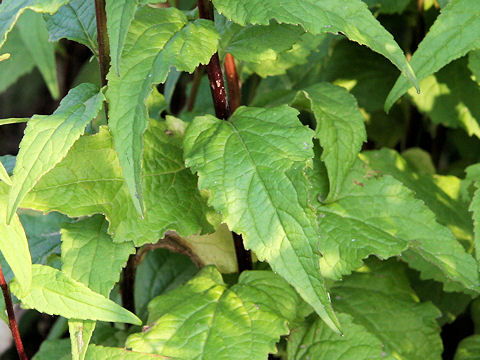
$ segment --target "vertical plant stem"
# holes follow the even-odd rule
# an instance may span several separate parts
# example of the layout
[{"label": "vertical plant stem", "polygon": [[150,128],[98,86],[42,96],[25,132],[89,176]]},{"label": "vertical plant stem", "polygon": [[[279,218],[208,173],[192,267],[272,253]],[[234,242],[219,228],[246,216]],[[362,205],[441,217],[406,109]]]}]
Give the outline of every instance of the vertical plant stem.
[{"label": "vertical plant stem", "polygon": [[0,286],[2,290],[5,302],[7,312],[9,320],[9,324],[11,331],[16,347],[20,360],[28,360],[24,350],[23,344],[21,339],[14,313],[13,306],[9,289],[4,277],[1,265],[0,266]]},{"label": "vertical plant stem", "polygon": [[228,89],[230,109],[232,113],[241,105],[241,91],[240,82],[237,71],[234,57],[228,52],[225,57],[225,71]]},{"label": "vertical plant stem", "polygon": [[110,63],[109,41],[107,31],[107,21],[105,7],[105,0],[95,0],[95,5],[97,28],[97,37],[99,53],[99,60],[101,80],[102,87],[106,85],[107,81],[106,77],[109,69]]},{"label": "vertical plant stem", "polygon": [[[207,72],[209,79],[216,115],[220,119],[228,119],[231,113],[227,98],[222,69],[220,63],[219,57],[217,52],[212,57],[207,67]],[[251,252],[246,250],[241,236],[233,232],[233,236],[239,272],[252,269]],[[214,15],[212,6],[210,0],[198,0],[197,6],[198,6],[200,18],[206,19],[214,21]]]},{"label": "vertical plant stem", "polygon": [[[135,314],[134,290],[137,262],[137,258],[136,254],[130,255],[126,266],[123,270],[123,275],[122,280],[120,285],[120,289],[122,302],[122,306],[126,309]],[[126,328],[130,327],[130,324],[125,324]]]}]

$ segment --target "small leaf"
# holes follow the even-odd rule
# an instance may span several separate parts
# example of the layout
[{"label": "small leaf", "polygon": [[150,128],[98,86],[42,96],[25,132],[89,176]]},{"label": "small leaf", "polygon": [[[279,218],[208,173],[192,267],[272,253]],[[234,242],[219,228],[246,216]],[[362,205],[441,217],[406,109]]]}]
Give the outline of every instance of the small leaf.
[{"label": "small leaf", "polygon": [[[442,9],[441,13],[435,21],[411,58],[410,63],[420,81],[439,70],[450,62],[463,56],[472,50],[480,48],[480,23],[479,19],[480,11],[480,2],[476,0],[450,0],[447,6]],[[411,86],[406,79],[400,77],[390,92],[385,104],[385,110],[388,111],[391,107]]]},{"label": "small leaf", "polygon": [[472,335],[462,340],[458,346],[455,355],[454,360],[474,360],[478,359],[478,355],[480,354],[480,335]]},{"label": "small leaf", "polygon": [[341,360],[349,358],[375,360],[393,360],[393,357],[386,357],[384,350],[384,346],[380,340],[366,330],[363,326],[355,324],[351,316],[339,313],[338,317],[344,331],[342,338],[330,329],[320,319],[306,320],[300,327],[293,329],[291,334],[288,339],[287,347],[288,359],[295,360],[311,359],[320,360]]},{"label": "small leaf", "polygon": [[73,144],[83,133],[87,124],[96,116],[102,106],[103,96],[93,84],[83,84],[70,91],[60,104],[59,108],[50,116],[36,115],[29,121],[21,143],[13,178],[13,185],[9,195],[7,216],[9,222],[20,203],[27,193],[31,190],[41,177],[49,171],[64,158]]},{"label": "small leaf", "polygon": [[286,279],[333,329],[338,330],[339,326],[329,302],[323,279],[320,275],[318,265],[321,256],[316,249],[318,235],[314,213],[310,207],[307,191],[309,185],[303,173],[313,155],[312,146],[313,132],[300,124],[297,118],[298,111],[286,106],[269,109],[240,107],[227,123],[211,116],[197,117],[188,128],[184,142],[186,164],[199,174],[199,188],[210,192],[210,204],[223,215],[223,221],[235,232],[243,235],[246,248],[252,249],[260,260],[267,260],[274,270]]},{"label": "small leaf", "polygon": [[366,139],[366,134],[363,116],[358,108],[355,98],[343,88],[326,83],[320,83],[301,92],[298,94],[305,96],[315,116],[316,122],[316,136],[319,140],[323,150],[321,157],[326,166],[329,178],[330,190],[326,200],[328,202],[335,199],[339,196],[343,182],[351,167],[355,161],[363,143]]},{"label": "small leaf", "polygon": [[97,53],[97,35],[95,9],[95,1],[74,0],[70,0],[67,4],[63,5],[54,15],[49,15],[45,16],[49,34],[49,40],[54,42],[64,38],[78,42],[90,48],[93,53]]},{"label": "small leaf", "polygon": [[67,318],[73,318],[85,320],[96,320],[116,322],[122,322],[141,325],[141,321],[135,315],[103,296],[91,290],[86,286],[74,280],[65,273],[47,266],[34,264],[32,269],[33,273],[32,280],[32,285],[28,294],[21,294],[18,282],[15,278],[10,284],[12,292],[20,299],[24,308],[33,308],[41,312],[53,315],[60,315]]},{"label": "small leaf", "polygon": [[27,11],[19,18],[17,26],[21,37],[37,67],[42,75],[53,98],[58,99],[60,95],[56,69],[55,52],[55,48],[53,44],[48,41],[48,30],[42,15],[31,11]]},{"label": "small leaf", "polygon": [[213,0],[217,11],[240,25],[253,24],[268,25],[272,19],[282,23],[300,25],[307,31],[315,35],[328,32],[333,33],[343,33],[351,40],[367,46],[386,57],[399,68],[412,84],[418,86],[413,72],[402,51],[391,35],[374,17],[365,4],[360,0],[354,0],[344,1],[340,6],[337,0],[324,0],[320,2],[313,0],[297,0],[286,2],[279,2],[275,0],[247,0],[240,3],[236,0]]},{"label": "small leaf", "polygon": [[[293,289],[279,277],[268,271],[256,271],[242,272],[239,283],[229,288],[223,282],[220,274],[214,267],[206,267],[193,279],[184,286],[152,300],[149,305],[151,327],[141,333],[132,334],[127,340],[126,346],[136,351],[143,351],[183,359],[201,358],[206,359],[265,359],[269,352],[275,352],[275,344],[281,336],[288,333],[287,323],[295,315],[300,299]],[[282,304],[279,304],[275,294],[270,292],[270,288],[278,289],[282,296]]]},{"label": "small leaf", "polygon": [[0,251],[10,267],[17,279],[19,287],[19,292],[23,293],[27,292],[31,285],[32,277],[32,262],[28,242],[22,225],[17,215],[14,215],[10,224],[6,225],[6,211],[7,195],[10,188],[5,184],[0,182]]},{"label": "small leaf", "polygon": [[138,0],[106,0],[107,27],[110,46],[110,56],[111,54],[112,67],[115,71],[117,75],[120,75],[120,61],[125,42],[130,25],[133,20],[137,6]]},{"label": "small leaf", "polygon": [[39,13],[48,13],[53,14],[64,4],[70,0],[4,0],[0,5],[0,49],[7,39],[7,35],[11,30],[21,14],[26,10],[29,9]]},{"label": "small leaf", "polygon": [[171,67],[175,66],[179,71],[193,72],[200,63],[206,64],[217,49],[218,35],[212,22],[203,19],[192,22],[188,22],[187,16],[175,8],[157,9],[145,7],[138,10],[128,32],[122,57],[119,64],[120,77],[112,70],[108,73],[109,86],[106,94],[109,104],[109,126],[112,132],[114,143],[122,168],[122,172],[136,209],[139,213],[144,214],[143,194],[141,179],[141,163],[143,151],[143,136],[148,124],[148,115],[145,102],[152,89],[152,84],[164,82]]}]

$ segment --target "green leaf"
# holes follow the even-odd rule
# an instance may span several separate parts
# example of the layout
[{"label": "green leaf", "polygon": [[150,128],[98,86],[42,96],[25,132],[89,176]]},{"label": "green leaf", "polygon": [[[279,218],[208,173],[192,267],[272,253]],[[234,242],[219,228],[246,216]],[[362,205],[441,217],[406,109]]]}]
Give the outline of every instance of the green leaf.
[{"label": "green leaf", "polygon": [[365,4],[360,0],[351,0],[340,5],[337,0],[325,0],[321,2],[313,0],[298,0],[281,3],[275,0],[247,0],[240,3],[235,0],[213,0],[217,11],[240,25],[253,24],[268,25],[270,21],[274,19],[281,23],[300,25],[306,30],[315,35],[327,32],[344,34],[351,40],[367,46],[386,57],[399,68],[412,84],[417,85],[415,76],[402,51],[391,35],[374,17]]},{"label": "green leaf", "polygon": [[346,314],[338,314],[339,321],[341,322],[344,333],[342,337],[332,331],[319,319],[312,319],[308,320],[298,328],[293,329],[291,334],[288,339],[287,347],[288,359],[295,360],[313,359],[318,360],[366,359],[373,360],[393,360],[393,357],[386,356],[383,343],[362,326],[354,323],[352,317]]},{"label": "green leaf", "polygon": [[175,8],[157,9],[145,7],[138,10],[128,32],[122,57],[119,64],[119,77],[113,70],[108,73],[109,86],[106,94],[109,104],[109,126],[113,134],[115,148],[117,152],[127,186],[138,213],[144,213],[143,195],[141,180],[141,164],[143,149],[143,135],[148,123],[148,116],[145,102],[152,89],[152,84],[164,82],[171,67],[175,66],[179,71],[193,72],[200,63],[206,64],[217,49],[218,35],[212,22],[205,20],[198,20],[194,22],[188,22],[187,16]]},{"label": "green leaf", "polygon": [[476,82],[479,83],[480,81],[480,49],[478,50],[474,50],[468,53],[468,67],[474,77]]},{"label": "green leaf", "polygon": [[68,339],[58,339],[52,340],[48,339],[43,341],[38,351],[32,359],[33,360],[49,360],[53,359],[64,360],[71,360],[70,349],[70,343]]},{"label": "green leaf", "polygon": [[[133,334],[127,339],[126,346],[136,351],[141,351],[184,359],[200,358],[205,359],[262,359],[267,357],[268,353],[275,352],[275,344],[281,336],[288,333],[287,322],[295,316],[299,298],[293,289],[279,277],[268,271],[243,272],[240,276],[239,283],[229,288],[225,285],[219,272],[213,267],[206,267],[193,279],[184,286],[154,299],[149,305],[149,322],[151,326],[144,332]],[[278,291],[282,296],[281,305],[275,295]]]},{"label": "green leaf", "polygon": [[145,149],[143,166],[146,212],[144,220],[138,217],[124,182],[117,156],[113,148],[111,135],[105,127],[101,127],[97,135],[81,137],[72,148],[64,160],[55,168],[43,177],[23,202],[22,206],[47,212],[56,210],[73,217],[103,213],[110,222],[109,232],[113,237],[114,242],[132,241],[138,246],[148,243],[154,243],[164,236],[166,230],[174,230],[182,236],[214,231],[205,216],[210,211],[197,188],[197,179],[183,163],[182,136],[167,129],[164,122],[152,121],[145,135]]},{"label": "green leaf", "polygon": [[442,125],[453,128],[463,128],[470,136],[474,135],[480,138],[480,104],[473,99],[480,97],[480,90],[478,84],[471,79],[471,74],[467,67],[467,59],[465,58],[453,62],[443,68],[437,74],[429,76],[421,81],[422,94],[417,94],[413,89],[407,92],[412,101],[422,113],[427,114],[433,123]]},{"label": "green leaf", "polygon": [[12,184],[10,177],[2,163],[0,161],[0,180],[7,184],[11,186]]},{"label": "green leaf", "polygon": [[338,311],[347,313],[353,317],[353,322],[366,328],[369,333],[377,337],[385,346],[384,351],[386,355],[392,356],[396,359],[421,360],[426,359],[441,359],[442,349],[442,341],[440,337],[440,329],[435,320],[441,313],[429,302],[421,303],[416,300],[416,296],[410,287],[402,266],[394,261],[384,262],[377,261],[369,264],[362,272],[356,273],[335,284],[332,290],[332,297],[335,307]]},{"label": "green leaf", "polygon": [[39,13],[48,13],[53,14],[64,4],[70,0],[4,0],[0,5],[0,49],[7,39],[7,35],[11,30],[21,14],[26,10],[29,9]]},{"label": "green leaf", "polygon": [[97,34],[95,10],[95,1],[74,0],[70,0],[67,4],[63,5],[54,15],[46,16],[46,21],[48,29],[50,41],[57,41],[64,38],[78,42],[90,48],[93,53],[98,53],[97,44]]},{"label": "green leaf", "polygon": [[110,51],[112,67],[117,75],[120,75],[120,61],[128,31],[135,14],[138,0],[106,0],[107,27],[110,47]]},{"label": "green leaf", "polygon": [[30,288],[32,280],[32,262],[28,242],[22,225],[17,215],[14,213],[11,223],[7,225],[6,220],[6,211],[7,195],[10,187],[4,183],[0,183],[0,251],[10,267],[17,279],[19,292],[23,293],[27,292]]},{"label": "green leaf", "polygon": [[260,260],[267,260],[275,271],[285,278],[331,327],[338,330],[339,326],[329,302],[323,279],[319,273],[320,254],[315,248],[318,237],[314,213],[310,207],[307,190],[309,185],[303,173],[313,155],[312,146],[313,132],[300,124],[297,118],[297,111],[287,106],[268,109],[240,107],[228,121],[222,121],[211,116],[197,117],[189,127],[185,136],[184,145],[186,164],[199,174],[199,188],[210,192],[210,204],[223,215],[223,220],[231,230],[243,235],[246,248],[253,250]]},{"label": "green leaf", "polygon": [[[477,20],[480,13],[480,3],[476,0],[451,0],[446,7],[442,9],[441,13],[436,20],[412,57],[410,63],[416,74],[419,81],[436,72],[450,62],[463,56],[472,50],[480,48],[480,22]],[[406,79],[399,78],[389,94],[385,104],[385,110],[389,110],[391,107],[411,86]]]},{"label": "green leaf", "polygon": [[[327,83],[320,83],[305,90],[299,93],[307,99],[310,108],[314,113],[316,120],[316,136],[319,140],[323,150],[321,157],[327,169],[330,185],[330,189],[326,201],[328,202],[335,199],[339,196],[343,182],[351,167],[355,161],[364,141],[366,141],[366,134],[363,116],[359,110],[355,98],[343,88]],[[297,101],[302,101],[300,100],[297,95]]]},{"label": "green leaf", "polygon": [[37,67],[42,75],[53,98],[58,99],[60,95],[57,77],[54,45],[48,41],[48,30],[42,15],[31,11],[26,11],[19,19],[17,24],[19,31],[21,37]]},{"label": "green leaf", "polygon": [[423,203],[415,198],[413,192],[391,176],[382,176],[375,170],[358,160],[345,182],[341,193],[337,202],[318,206],[321,237],[318,250],[324,255],[320,261],[320,267],[323,275],[331,278],[337,279],[362,265],[362,259],[373,253],[383,259],[400,254],[414,268],[422,272],[423,278],[439,280],[445,284],[445,289],[461,291],[479,291],[477,266],[474,260],[456,240],[448,229],[437,223],[434,214]]},{"label": "green leaf", "polygon": [[165,249],[157,249],[154,251],[148,252],[136,271],[136,277],[134,285],[134,296],[135,300],[136,314],[143,320],[147,320],[147,308],[148,302],[156,296],[170,291],[181,285],[195,275],[198,270],[188,257],[177,253],[173,253]]},{"label": "green leaf", "polygon": [[93,84],[83,84],[70,91],[60,104],[59,108],[50,116],[36,115],[29,121],[21,143],[13,178],[13,185],[9,195],[7,219],[9,222],[20,203],[27,193],[33,188],[40,178],[53,168],[64,158],[73,144],[84,132],[86,126],[97,114],[101,108],[104,97]]},{"label": "green leaf", "polygon": [[478,355],[480,354],[480,335],[473,335],[466,338],[461,341],[456,351],[455,355],[454,360],[473,360],[478,359]]},{"label": "green leaf", "polygon": [[[0,77],[2,80],[0,83],[0,93],[6,90],[9,86],[13,84],[22,76],[30,72],[34,68],[35,63],[21,37],[20,36],[18,28],[14,28],[9,35],[8,39],[1,51],[11,54],[9,58],[0,62]],[[3,125],[2,121],[0,121],[0,125]]]},{"label": "green leaf", "polygon": [[472,213],[473,222],[474,226],[474,242],[475,254],[478,264],[480,264],[480,179],[475,179],[474,184],[475,190],[469,209]]},{"label": "green leaf", "polygon": [[[84,284],[94,291],[108,298],[109,294],[115,283],[119,280],[121,271],[128,259],[129,255],[135,252],[135,247],[129,242],[118,244],[113,243],[111,238],[107,233],[108,224],[102,216],[98,215],[63,227],[62,232],[62,271],[68,274],[71,278]],[[95,327],[95,321],[69,320],[69,327],[72,346],[72,353],[73,359],[84,359],[91,336]]]},{"label": "green leaf", "polygon": [[81,283],[74,280],[65,273],[47,266],[35,264],[32,268],[32,283],[30,290],[27,294],[21,294],[18,282],[15,278],[10,285],[12,292],[21,300],[23,308],[33,308],[43,313],[60,315],[67,318],[73,318],[85,320],[96,320],[116,322],[122,322],[141,325],[141,321],[135,315],[103,296],[91,290],[86,286]]},{"label": "green leaf", "polygon": [[473,232],[471,217],[468,211],[468,204],[461,199],[460,194],[461,180],[454,176],[446,176],[426,174],[422,174],[415,171],[405,159],[393,150],[387,149],[383,149],[378,151],[371,151],[363,152],[360,156],[371,168],[384,174],[391,175],[415,193],[415,197],[423,201],[434,212],[438,222],[448,227],[462,244],[466,247],[471,247]]}]

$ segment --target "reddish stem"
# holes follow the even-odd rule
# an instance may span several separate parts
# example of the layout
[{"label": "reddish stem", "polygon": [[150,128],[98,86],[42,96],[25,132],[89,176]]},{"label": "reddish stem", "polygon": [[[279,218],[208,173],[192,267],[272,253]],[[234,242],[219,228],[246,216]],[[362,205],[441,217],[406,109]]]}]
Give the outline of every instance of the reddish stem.
[{"label": "reddish stem", "polygon": [[225,71],[228,88],[229,100],[230,109],[232,113],[241,105],[241,91],[240,82],[237,71],[234,57],[228,52],[225,57]]},{"label": "reddish stem", "polygon": [[[219,55],[217,51],[212,57],[207,67],[207,71],[209,79],[216,114],[217,118],[227,120],[231,114],[226,92],[225,87],[222,69],[220,65]],[[250,251],[246,250],[241,235],[232,232],[236,253],[239,272],[252,269],[252,264]],[[214,15],[210,0],[198,0],[197,6],[198,6],[200,18],[206,19],[214,21]]]},{"label": "reddish stem", "polygon": [[101,80],[102,87],[107,85],[107,81],[106,77],[109,69],[110,63],[109,41],[107,31],[107,21],[105,7],[105,0],[95,0],[95,5],[97,28],[97,38],[99,54],[99,60]]},{"label": "reddish stem", "polygon": [[0,266],[0,286],[2,290],[5,302],[7,312],[9,320],[9,324],[11,331],[16,347],[20,360],[29,360],[25,353],[23,345],[18,328],[14,313],[13,306],[9,289],[4,277],[1,265]]}]

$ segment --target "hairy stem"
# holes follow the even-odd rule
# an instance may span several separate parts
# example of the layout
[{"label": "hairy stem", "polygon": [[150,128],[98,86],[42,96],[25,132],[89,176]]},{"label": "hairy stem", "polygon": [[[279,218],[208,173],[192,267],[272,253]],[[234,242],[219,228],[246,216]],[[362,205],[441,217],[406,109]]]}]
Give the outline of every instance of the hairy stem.
[{"label": "hairy stem", "polygon": [[234,57],[228,52],[225,57],[225,71],[228,89],[230,109],[232,113],[241,105],[241,91],[240,82],[237,71]]},{"label": "hairy stem", "polygon": [[107,21],[105,7],[105,0],[95,0],[95,5],[97,28],[97,36],[99,55],[98,53],[99,60],[101,81],[102,87],[107,85],[107,81],[106,77],[109,69],[110,63],[109,41],[107,31]]},{"label": "hairy stem", "polygon": [[[215,110],[217,118],[226,120],[230,117],[231,113],[227,97],[222,69],[220,64],[220,60],[217,51],[212,57],[207,67],[207,72],[209,79]],[[240,235],[233,233],[239,272],[246,270],[252,269],[251,256],[250,252],[245,249],[243,241]],[[214,21],[214,15],[212,6],[210,0],[198,0],[197,6],[198,6],[200,18],[206,19]]]},{"label": "hairy stem", "polygon": [[14,313],[12,301],[9,289],[4,277],[1,265],[0,266],[0,286],[2,290],[5,302],[7,312],[9,320],[9,324],[11,331],[16,347],[20,360],[28,360],[24,350],[23,344],[21,339]]}]

